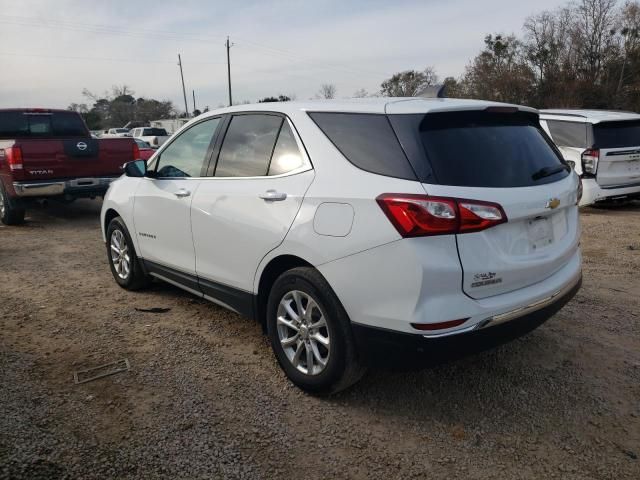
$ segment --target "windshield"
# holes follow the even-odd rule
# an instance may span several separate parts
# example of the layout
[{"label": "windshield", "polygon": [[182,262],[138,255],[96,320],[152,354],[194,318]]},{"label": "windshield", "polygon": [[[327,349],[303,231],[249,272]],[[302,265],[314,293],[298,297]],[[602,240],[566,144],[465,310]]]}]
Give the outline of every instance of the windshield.
[{"label": "windshield", "polygon": [[[524,112],[509,113],[477,111],[434,113],[424,115],[391,115],[390,119],[413,163],[428,162],[428,169],[421,165],[415,165],[417,171],[428,171],[427,175],[421,175],[421,181],[453,186],[502,188],[532,186],[556,181],[567,176],[569,172],[553,144],[539,126],[538,116]],[[405,144],[405,139],[413,135],[422,146],[422,154],[413,156]]]},{"label": "windshield", "polygon": [[606,148],[636,147],[640,146],[640,121],[622,121],[618,122],[607,122],[599,123],[594,125],[594,139],[596,148]]},{"label": "windshield", "polygon": [[167,136],[167,133],[165,129],[161,128],[145,128],[142,133],[142,136]]},{"label": "windshield", "polygon": [[36,112],[6,111],[0,113],[0,138],[10,139],[19,138],[46,137],[87,137],[88,133],[81,116],[74,112]]}]

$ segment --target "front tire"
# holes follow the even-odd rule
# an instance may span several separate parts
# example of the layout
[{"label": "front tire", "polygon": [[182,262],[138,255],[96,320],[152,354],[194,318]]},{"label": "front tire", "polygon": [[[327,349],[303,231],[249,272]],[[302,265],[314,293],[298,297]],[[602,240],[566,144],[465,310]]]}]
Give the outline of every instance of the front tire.
[{"label": "front tire", "polygon": [[357,382],[361,378],[365,371],[357,353],[349,318],[337,297],[327,282],[317,270],[307,267],[301,267],[287,271],[276,280],[269,295],[267,310],[267,326],[269,338],[278,362],[289,379],[300,388],[309,392],[319,394],[331,394],[347,388]]},{"label": "front tire", "polygon": [[25,209],[18,204],[16,200],[10,200],[1,182],[0,183],[0,221],[6,225],[17,225],[24,222],[25,213]]},{"label": "front tire", "polygon": [[146,287],[150,282],[150,277],[145,273],[137,256],[129,233],[121,217],[115,217],[109,224],[107,230],[107,254],[112,274],[117,283],[123,288],[129,290],[137,290]]}]

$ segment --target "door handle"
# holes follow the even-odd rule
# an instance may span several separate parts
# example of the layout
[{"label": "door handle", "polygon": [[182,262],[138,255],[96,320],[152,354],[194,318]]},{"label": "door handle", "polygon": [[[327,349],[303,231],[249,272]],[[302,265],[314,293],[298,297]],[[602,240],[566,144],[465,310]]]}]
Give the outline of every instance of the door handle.
[{"label": "door handle", "polygon": [[183,188],[182,188],[175,192],[174,193],[175,196],[180,198],[185,197],[187,197],[191,195],[191,192]]},{"label": "door handle", "polygon": [[271,189],[259,195],[259,199],[260,198],[266,201],[281,201],[286,199],[287,198],[287,194],[283,192],[279,192]]}]

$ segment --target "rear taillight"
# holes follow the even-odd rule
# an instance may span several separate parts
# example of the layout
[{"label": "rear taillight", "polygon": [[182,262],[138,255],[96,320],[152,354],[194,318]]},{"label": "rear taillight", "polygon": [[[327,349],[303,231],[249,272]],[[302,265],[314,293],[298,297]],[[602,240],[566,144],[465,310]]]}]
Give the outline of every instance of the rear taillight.
[{"label": "rear taillight", "polygon": [[5,149],[5,154],[9,168],[9,169],[13,171],[18,170],[23,170],[23,160],[22,151],[19,146],[13,146]]},{"label": "rear taillight", "polygon": [[133,160],[137,160],[140,159],[140,152],[139,147],[135,141],[133,143]]},{"label": "rear taillight", "polygon": [[460,234],[481,231],[507,221],[507,217],[501,206],[495,203],[473,200],[410,194],[381,194],[376,200],[394,226],[403,237],[413,237],[448,234]]},{"label": "rear taillight", "polygon": [[598,165],[599,157],[599,149],[587,149],[582,153],[581,157],[583,176],[586,177],[592,177],[596,175]]}]

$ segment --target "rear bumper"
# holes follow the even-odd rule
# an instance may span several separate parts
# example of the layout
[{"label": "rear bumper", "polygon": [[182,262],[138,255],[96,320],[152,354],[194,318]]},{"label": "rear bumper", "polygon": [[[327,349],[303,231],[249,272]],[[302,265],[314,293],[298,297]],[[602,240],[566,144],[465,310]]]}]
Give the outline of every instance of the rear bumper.
[{"label": "rear bumper", "polygon": [[576,295],[582,284],[581,274],[576,281],[559,291],[545,302],[541,302],[536,306],[523,307],[519,312],[514,311],[507,317],[481,325],[474,330],[439,338],[428,338],[424,335],[398,332],[354,323],[352,327],[358,350],[362,358],[367,364],[377,366],[408,366],[422,368],[454,360],[498,346],[528,333],[539,326],[552,316]]},{"label": "rear bumper", "polygon": [[583,196],[579,206],[587,206],[595,203],[601,201],[611,200],[619,198],[640,198],[640,183],[632,185],[618,186],[603,188],[592,178],[587,179],[583,179]]},{"label": "rear bumper", "polygon": [[110,183],[118,177],[89,177],[85,178],[78,178],[65,180],[45,181],[17,182],[13,182],[14,191],[18,197],[48,197],[62,195],[68,195],[74,197],[83,197],[88,196],[103,195],[109,187]]}]

